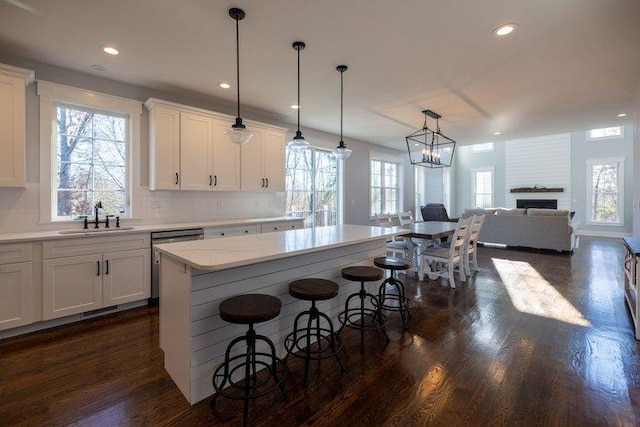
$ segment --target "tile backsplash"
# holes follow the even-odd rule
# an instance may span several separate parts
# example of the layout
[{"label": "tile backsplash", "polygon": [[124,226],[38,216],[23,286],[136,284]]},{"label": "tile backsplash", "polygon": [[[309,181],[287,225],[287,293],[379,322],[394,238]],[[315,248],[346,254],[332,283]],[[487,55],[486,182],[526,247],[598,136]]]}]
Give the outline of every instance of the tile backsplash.
[{"label": "tile backsplash", "polygon": [[[141,187],[139,193],[139,212],[135,213],[135,219],[126,221],[137,224],[145,224],[196,221],[206,221],[230,219],[271,217],[284,215],[285,205],[285,193],[209,192],[165,191],[149,191],[148,187]],[[11,188],[0,188],[0,233],[39,231],[54,229],[70,228],[69,223],[39,224],[39,183],[27,183],[26,188],[15,189]]]}]

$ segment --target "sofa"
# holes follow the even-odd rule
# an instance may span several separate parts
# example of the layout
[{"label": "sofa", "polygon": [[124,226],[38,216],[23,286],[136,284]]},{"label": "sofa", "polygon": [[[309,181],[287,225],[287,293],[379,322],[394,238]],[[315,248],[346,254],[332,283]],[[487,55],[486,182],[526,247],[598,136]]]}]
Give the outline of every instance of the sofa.
[{"label": "sofa", "polygon": [[564,210],[531,208],[525,209],[488,208],[486,209],[466,209],[461,217],[485,214],[485,220],[478,239],[482,243],[502,244],[511,246],[563,251],[573,251],[576,243],[575,228],[571,223],[571,212]]}]

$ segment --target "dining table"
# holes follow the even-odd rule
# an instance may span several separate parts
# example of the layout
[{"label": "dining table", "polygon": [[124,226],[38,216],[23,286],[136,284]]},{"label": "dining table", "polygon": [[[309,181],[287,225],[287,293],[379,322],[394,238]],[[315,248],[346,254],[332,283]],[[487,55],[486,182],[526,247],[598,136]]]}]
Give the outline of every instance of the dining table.
[{"label": "dining table", "polygon": [[399,237],[403,237],[408,246],[407,256],[407,260],[413,263],[415,267],[411,271],[418,272],[420,258],[419,254],[428,247],[440,244],[441,239],[453,235],[457,227],[457,222],[439,221],[427,221],[423,222],[416,222],[398,227],[407,231],[398,234]]}]

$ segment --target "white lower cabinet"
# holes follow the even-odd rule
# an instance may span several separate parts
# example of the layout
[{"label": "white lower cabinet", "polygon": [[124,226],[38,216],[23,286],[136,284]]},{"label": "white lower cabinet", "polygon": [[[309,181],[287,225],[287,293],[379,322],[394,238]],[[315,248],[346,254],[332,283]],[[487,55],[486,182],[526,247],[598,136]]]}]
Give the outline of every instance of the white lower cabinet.
[{"label": "white lower cabinet", "polygon": [[0,330],[3,330],[32,323],[33,317],[33,294],[32,261],[0,265]]},{"label": "white lower cabinet", "polygon": [[[101,238],[72,241],[45,242],[43,246],[44,259],[43,264],[43,321],[144,299],[150,297],[150,242],[147,235],[116,238]],[[127,246],[138,246],[140,249],[122,250]],[[80,251],[95,253],[83,255],[75,255]]]}]

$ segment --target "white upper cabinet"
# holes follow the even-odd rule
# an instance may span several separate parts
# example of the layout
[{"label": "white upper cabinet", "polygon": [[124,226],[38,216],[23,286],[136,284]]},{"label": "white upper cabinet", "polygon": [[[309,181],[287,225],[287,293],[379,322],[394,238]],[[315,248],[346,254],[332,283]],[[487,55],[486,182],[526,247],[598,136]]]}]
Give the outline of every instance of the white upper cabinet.
[{"label": "white upper cabinet", "polygon": [[0,187],[25,187],[25,164],[26,160],[25,153],[26,139],[25,135],[26,119],[25,87],[34,81],[34,75],[33,71],[11,66],[0,64]]},{"label": "white upper cabinet", "polygon": [[151,98],[145,104],[150,113],[150,190],[230,191],[284,191],[284,149],[285,129],[257,123],[250,124],[249,128],[254,131],[254,137],[243,148],[230,142],[224,132],[235,122],[232,117],[192,107],[172,103]]},{"label": "white upper cabinet", "polygon": [[147,105],[150,110],[150,188],[152,190],[170,190],[179,189],[180,157],[180,113],[177,109],[161,105],[158,105],[151,108]]},{"label": "white upper cabinet", "polygon": [[251,129],[254,133],[253,137],[249,142],[242,146],[241,153],[241,186],[243,191],[256,191],[283,192],[285,189],[285,132],[276,130],[266,129],[260,129],[252,127]]}]

